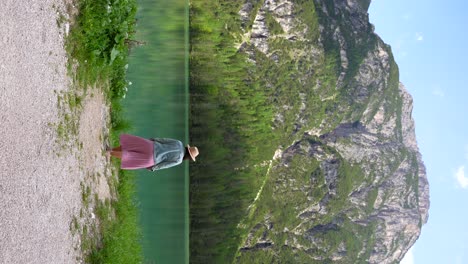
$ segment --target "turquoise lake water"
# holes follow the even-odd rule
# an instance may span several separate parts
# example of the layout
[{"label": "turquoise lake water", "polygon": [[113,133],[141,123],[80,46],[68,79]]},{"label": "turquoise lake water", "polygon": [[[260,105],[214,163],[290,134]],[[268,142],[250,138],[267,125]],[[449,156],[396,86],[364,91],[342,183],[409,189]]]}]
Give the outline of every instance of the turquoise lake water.
[{"label": "turquoise lake water", "polygon": [[[134,128],[129,133],[144,137],[165,137],[178,139],[187,144],[188,140],[188,14],[186,0],[165,1],[161,0],[138,0],[137,29],[136,37],[138,41],[147,42],[143,46],[135,48],[131,52],[127,78],[132,84],[128,86],[128,92],[124,102],[126,113]],[[143,251],[146,263],[189,263],[188,179],[188,164],[185,160],[183,165],[155,172],[151,172],[142,170],[137,172],[137,195],[140,212],[140,218],[143,234]]]}]

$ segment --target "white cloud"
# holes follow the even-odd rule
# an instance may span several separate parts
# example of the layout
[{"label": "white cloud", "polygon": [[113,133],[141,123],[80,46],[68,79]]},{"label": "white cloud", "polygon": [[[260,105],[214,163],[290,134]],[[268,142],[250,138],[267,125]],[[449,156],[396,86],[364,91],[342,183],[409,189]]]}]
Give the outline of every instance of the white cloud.
[{"label": "white cloud", "polygon": [[455,174],[456,179],[459,186],[464,189],[468,189],[468,177],[465,176],[464,167],[465,166],[460,166]]},{"label": "white cloud", "polygon": [[403,20],[407,21],[411,19],[412,15],[408,13],[404,14],[403,13],[402,19],[403,17]]},{"label": "white cloud", "polygon": [[417,41],[423,41],[424,39],[424,38],[421,32],[417,32],[415,35]]},{"label": "white cloud", "polygon": [[435,88],[434,90],[433,88],[432,94],[438,97],[444,97],[445,95],[444,91],[440,88]]},{"label": "white cloud", "polygon": [[411,248],[405,255],[403,259],[401,260],[400,264],[413,264],[415,263],[414,259],[413,248]]}]

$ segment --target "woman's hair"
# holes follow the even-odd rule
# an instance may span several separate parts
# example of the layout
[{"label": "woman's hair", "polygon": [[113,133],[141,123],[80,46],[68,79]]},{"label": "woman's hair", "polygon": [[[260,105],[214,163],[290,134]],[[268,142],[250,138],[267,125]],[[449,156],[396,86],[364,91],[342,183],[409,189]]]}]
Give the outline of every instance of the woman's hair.
[{"label": "woman's hair", "polygon": [[183,160],[191,160],[191,157],[188,151],[188,147],[185,147],[185,151],[184,155]]}]

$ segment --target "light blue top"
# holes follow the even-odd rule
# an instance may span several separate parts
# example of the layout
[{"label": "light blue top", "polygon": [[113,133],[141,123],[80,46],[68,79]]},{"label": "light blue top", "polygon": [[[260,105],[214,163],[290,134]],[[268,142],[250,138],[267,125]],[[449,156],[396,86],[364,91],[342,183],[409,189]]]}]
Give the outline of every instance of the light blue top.
[{"label": "light blue top", "polygon": [[150,168],[151,172],[152,171],[163,169],[175,166],[182,163],[183,158],[185,153],[185,149],[182,142],[178,140],[166,138],[153,138],[151,139],[154,143],[154,159],[155,165]]}]

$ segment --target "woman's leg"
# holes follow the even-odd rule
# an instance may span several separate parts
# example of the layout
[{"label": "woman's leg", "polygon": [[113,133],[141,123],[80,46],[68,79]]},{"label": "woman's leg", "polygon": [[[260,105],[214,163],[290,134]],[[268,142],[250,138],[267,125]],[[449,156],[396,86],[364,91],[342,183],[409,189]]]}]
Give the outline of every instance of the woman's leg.
[{"label": "woman's leg", "polygon": [[110,150],[110,155],[117,158],[121,159],[122,157],[122,151],[121,146],[114,148]]}]

